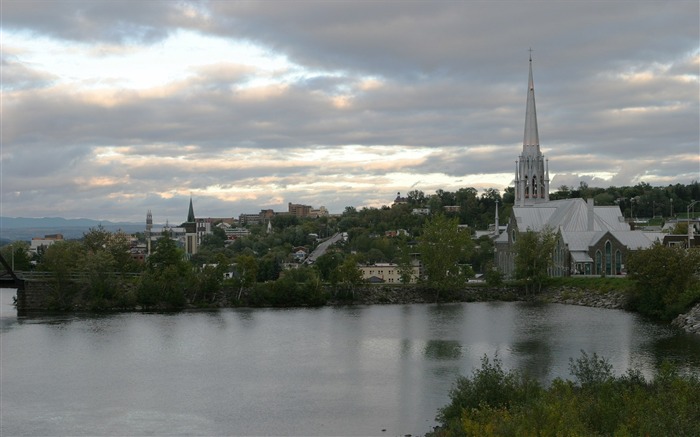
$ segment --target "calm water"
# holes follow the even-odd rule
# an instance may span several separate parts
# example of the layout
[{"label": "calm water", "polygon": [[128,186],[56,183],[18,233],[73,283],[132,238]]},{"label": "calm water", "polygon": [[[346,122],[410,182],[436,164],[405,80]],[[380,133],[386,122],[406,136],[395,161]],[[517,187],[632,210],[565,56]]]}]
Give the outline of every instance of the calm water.
[{"label": "calm water", "polygon": [[484,356],[498,354],[507,368],[522,368],[546,382],[557,376],[568,377],[568,358],[578,356],[581,349],[608,357],[619,374],[634,365],[648,374],[664,359],[670,359],[697,373],[700,368],[700,340],[620,311],[558,305],[531,305],[519,303],[480,303],[437,305],[407,305],[283,310],[249,309],[169,314],[122,314],[103,316],[62,316],[17,318],[10,302],[15,291],[2,289],[0,311],[0,435],[384,435],[422,434],[433,428],[436,410],[448,401],[448,391],[458,374],[470,374]]}]

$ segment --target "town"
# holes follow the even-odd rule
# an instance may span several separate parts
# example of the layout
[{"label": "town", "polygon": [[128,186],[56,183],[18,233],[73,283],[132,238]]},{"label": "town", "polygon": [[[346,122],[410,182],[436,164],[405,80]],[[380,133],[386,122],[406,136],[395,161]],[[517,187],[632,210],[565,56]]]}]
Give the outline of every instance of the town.
[{"label": "town", "polygon": [[[69,309],[78,303],[91,309],[168,307],[179,308],[188,305],[317,305],[341,297],[353,299],[357,288],[364,284],[419,285],[433,292],[436,301],[474,281],[495,285],[514,279],[527,291],[540,290],[548,277],[625,277],[632,254],[651,249],[654,245],[688,250],[700,245],[696,235],[700,222],[694,208],[700,195],[700,182],[654,187],[641,183],[632,187],[591,188],[582,182],[578,187],[560,186],[555,192],[550,189],[549,162],[541,152],[536,114],[532,62],[530,58],[522,153],[517,159],[513,185],[502,192],[493,188],[481,193],[470,187],[427,194],[415,189],[402,196],[399,191],[391,203],[379,208],[346,208],[342,214],[330,214],[326,208],[289,202],[287,211],[262,210],[233,217],[197,217],[192,197],[183,223],[155,225],[152,210],[147,210],[144,230],[134,235],[109,232],[100,227],[88,230],[80,241],[64,241],[61,234],[33,238],[30,244],[15,242],[2,249],[4,261],[10,260],[10,270],[22,271],[25,279],[52,273],[57,282],[40,308]],[[77,274],[84,280],[82,286],[70,281]],[[19,305],[28,308],[23,296]]]}]

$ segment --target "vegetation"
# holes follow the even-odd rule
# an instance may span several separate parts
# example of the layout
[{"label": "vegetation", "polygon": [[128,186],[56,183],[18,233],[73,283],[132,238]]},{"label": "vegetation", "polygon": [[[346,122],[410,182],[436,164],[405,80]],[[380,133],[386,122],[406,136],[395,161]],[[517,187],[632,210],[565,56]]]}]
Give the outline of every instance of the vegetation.
[{"label": "vegetation", "polygon": [[464,286],[469,278],[473,276],[473,271],[467,263],[472,251],[473,245],[469,231],[459,229],[457,220],[448,218],[443,215],[436,215],[426,222],[422,229],[422,233],[419,239],[418,250],[420,254],[428,286],[436,291],[436,301],[439,300],[439,291],[457,290]]},{"label": "vegetation", "polygon": [[515,277],[523,283],[527,294],[533,291],[541,291],[542,286],[548,279],[548,269],[552,264],[552,255],[556,242],[556,234],[551,230],[546,229],[540,232],[536,232],[529,230],[519,233],[514,244],[515,255]]},{"label": "vegetation", "polygon": [[629,277],[635,281],[631,302],[631,307],[643,314],[662,320],[669,320],[683,312],[695,303],[700,302],[700,248],[694,248],[689,250],[678,247],[671,247],[656,243],[651,248],[632,253],[628,261]]},{"label": "vegetation", "polygon": [[683,376],[668,364],[662,365],[652,381],[647,381],[640,372],[631,369],[623,376],[614,376],[610,362],[594,354],[589,355],[582,351],[581,357],[570,361],[570,370],[575,380],[555,379],[547,388],[520,372],[505,371],[498,359],[483,358],[481,368],[475,370],[471,377],[459,377],[450,394],[451,402],[440,410],[437,417],[440,426],[429,435],[436,437],[461,436],[594,436],[602,435],[629,436],[686,436],[696,435],[700,425],[700,380],[695,376]]},{"label": "vegetation", "polygon": [[[433,290],[436,300],[449,298],[449,293],[458,290],[474,272],[483,274],[489,286],[500,286],[504,279],[493,267],[493,242],[487,235],[475,240],[470,237],[474,229],[486,229],[493,221],[496,207],[504,223],[512,211],[513,189],[501,193],[491,188],[480,194],[473,188],[462,188],[453,193],[440,190],[430,195],[416,189],[408,193],[405,202],[379,208],[346,208],[342,215],[315,219],[281,215],[272,217],[271,232],[263,225],[247,225],[250,235],[229,242],[223,229],[213,226],[213,233],[203,238],[196,254],[187,257],[174,241],[160,241],[154,245],[155,251],[145,264],[131,259],[129,237],[120,233],[110,233],[99,227],[86,233],[81,240],[57,243],[29,258],[27,242],[15,242],[0,248],[7,262],[14,261],[16,270],[38,270],[51,273],[56,286],[51,305],[55,309],[74,309],[73,299],[82,308],[98,310],[128,308],[180,308],[184,306],[265,305],[317,304],[325,299],[352,299],[362,282],[357,265],[384,262],[399,265],[401,283],[408,283],[412,277],[412,261],[419,258],[425,267],[420,286]],[[697,256],[674,261],[665,254],[627,266],[633,281],[619,280],[620,288],[635,286],[631,301],[643,313],[666,319],[697,300],[697,282],[680,267],[697,265]],[[561,186],[550,198],[593,197],[598,204],[618,204],[626,217],[655,217],[659,222],[664,212],[682,219],[691,200],[700,197],[700,183],[655,188],[643,183],[632,187],[591,188],[583,183],[577,188]],[[523,232],[516,242],[517,277],[528,293],[560,280],[548,278],[546,272],[551,262],[549,257],[552,235]],[[301,248],[310,253],[322,239],[344,231],[350,238],[333,246],[311,266],[300,263],[292,254]],[[587,278],[585,288],[608,287],[593,279]],[[318,284],[333,291],[330,296],[314,293]],[[687,224],[681,220],[675,230],[685,232]],[[295,291],[299,287],[311,287],[309,293]],[[289,268],[298,267],[302,273],[288,273]],[[658,261],[666,268],[650,269]]]}]

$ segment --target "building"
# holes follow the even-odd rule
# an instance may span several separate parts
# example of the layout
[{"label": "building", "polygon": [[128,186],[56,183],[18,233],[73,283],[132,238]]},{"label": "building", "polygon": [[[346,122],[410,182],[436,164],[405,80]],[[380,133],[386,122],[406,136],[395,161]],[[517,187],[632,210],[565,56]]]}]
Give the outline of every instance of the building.
[{"label": "building", "polygon": [[294,204],[290,202],[288,205],[288,213],[295,216],[300,217],[307,217],[311,214],[312,207],[308,205]]},{"label": "building", "polygon": [[29,250],[32,254],[37,254],[39,251],[44,250],[51,245],[58,241],[64,241],[64,238],[62,234],[50,234],[43,237],[34,237],[32,238]]},{"label": "building", "polygon": [[625,274],[624,266],[629,252],[651,246],[653,240],[640,231],[633,231],[625,220],[618,206],[595,206],[592,198],[587,200],[579,198],[549,201],[549,173],[548,162],[540,150],[536,113],[532,67],[532,57],[530,60],[523,145],[523,149],[515,167],[515,200],[513,209],[505,230],[495,238],[496,264],[501,272],[508,277],[514,276],[515,264],[514,245],[520,233],[529,231],[540,232],[547,230],[555,233],[557,239],[553,257],[553,264],[549,272],[552,276],[587,275],[604,276]]},{"label": "building", "polygon": [[211,224],[205,221],[198,223],[194,213],[192,199],[190,198],[187,220],[178,227],[172,227],[167,223],[162,227],[154,228],[152,214],[150,210],[147,212],[146,227],[146,238],[147,252],[150,256],[154,247],[154,243],[166,233],[184,249],[187,257],[196,254],[202,236],[207,233],[211,233]]},{"label": "building", "polygon": [[[358,266],[362,273],[362,277],[364,281],[372,283],[383,283],[396,284],[401,283],[401,279],[400,268],[398,264],[390,263],[376,263],[372,265],[362,265]],[[412,271],[410,283],[416,283],[420,275],[420,264],[418,260],[414,260],[411,267]]]}]

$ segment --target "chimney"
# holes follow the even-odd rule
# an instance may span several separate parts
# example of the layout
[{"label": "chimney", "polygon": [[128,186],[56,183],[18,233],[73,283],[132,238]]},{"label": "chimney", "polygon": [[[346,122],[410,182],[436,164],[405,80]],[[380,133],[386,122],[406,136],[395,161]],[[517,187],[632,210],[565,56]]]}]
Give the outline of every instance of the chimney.
[{"label": "chimney", "polygon": [[587,200],[587,230],[589,231],[593,231],[594,229],[594,199],[590,198],[588,199]]}]

